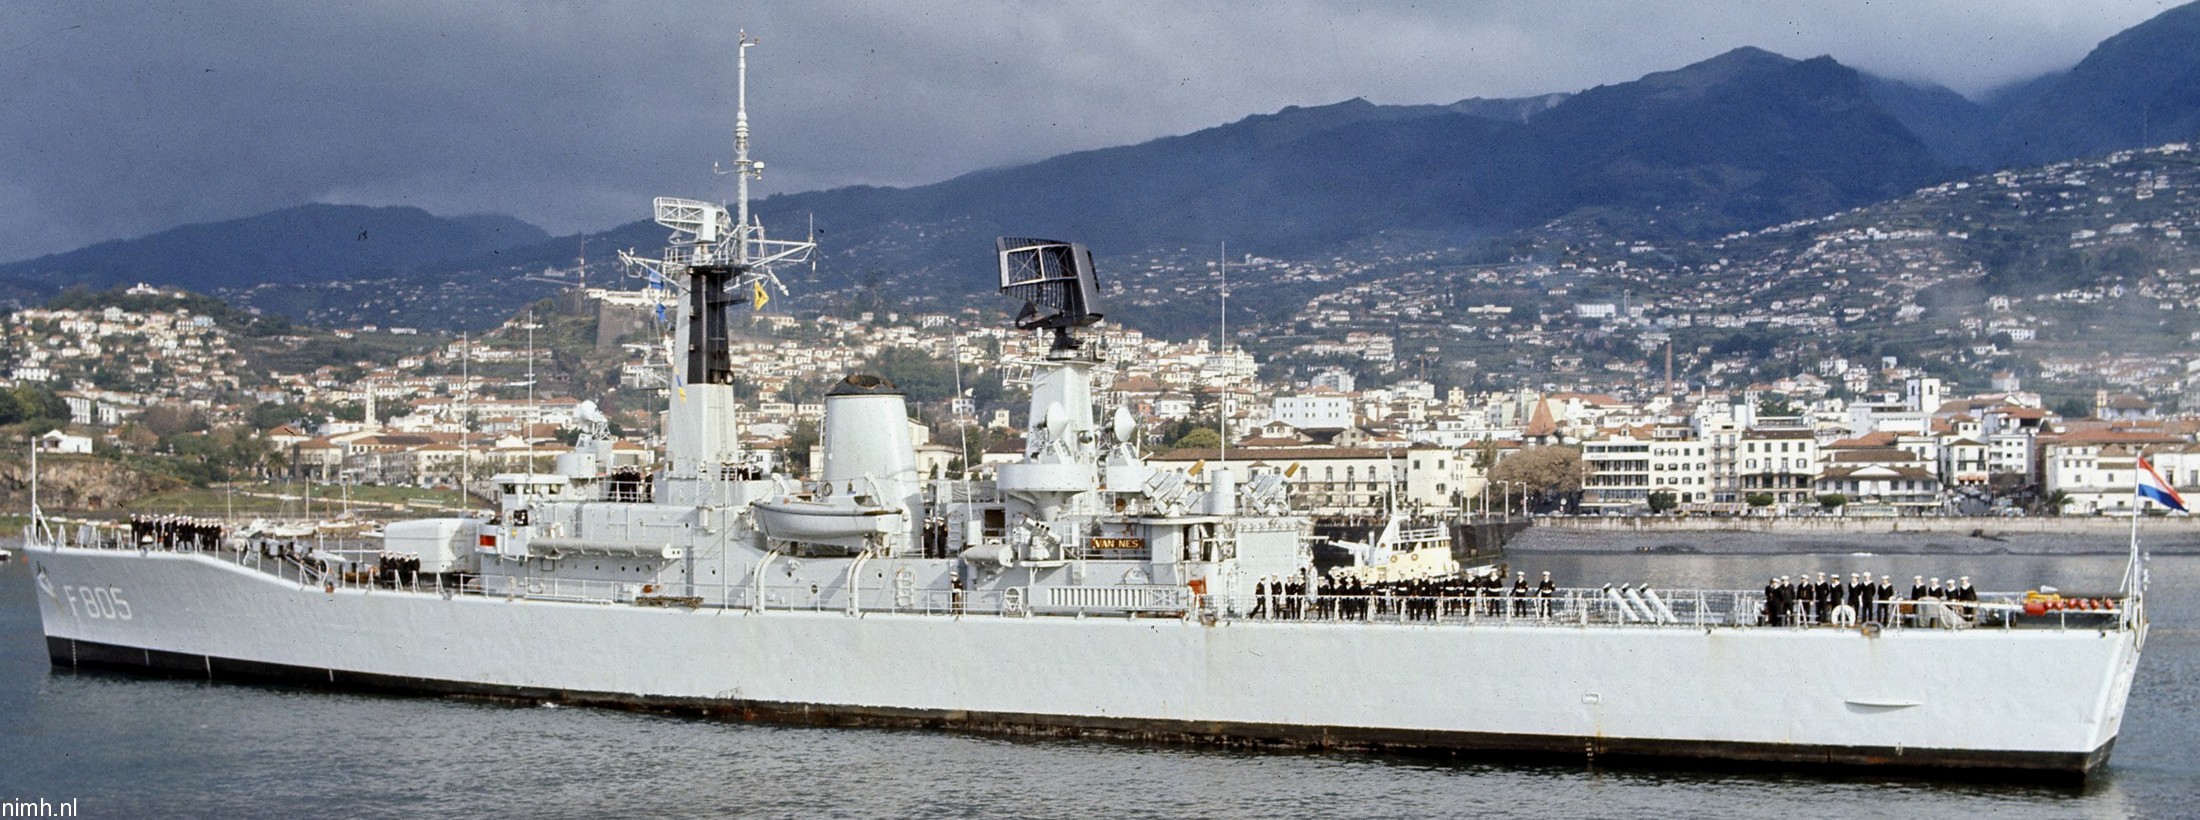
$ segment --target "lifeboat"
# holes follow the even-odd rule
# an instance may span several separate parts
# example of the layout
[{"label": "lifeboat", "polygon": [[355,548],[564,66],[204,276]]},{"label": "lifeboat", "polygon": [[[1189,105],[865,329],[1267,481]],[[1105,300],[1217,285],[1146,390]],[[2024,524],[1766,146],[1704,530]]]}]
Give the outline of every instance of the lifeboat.
[{"label": "lifeboat", "polygon": [[894,533],[906,531],[909,526],[901,509],[872,505],[865,505],[842,499],[812,500],[786,498],[775,501],[764,501],[754,504],[753,511],[758,528],[771,540],[858,548]]}]

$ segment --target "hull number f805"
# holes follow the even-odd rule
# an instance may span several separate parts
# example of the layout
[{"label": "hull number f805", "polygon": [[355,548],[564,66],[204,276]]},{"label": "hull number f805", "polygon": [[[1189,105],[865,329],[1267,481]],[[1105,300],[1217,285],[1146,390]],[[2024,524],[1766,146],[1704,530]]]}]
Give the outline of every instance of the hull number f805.
[{"label": "hull number f805", "polygon": [[81,615],[92,618],[118,620],[132,620],[132,610],[119,587],[109,586],[105,587],[61,585],[62,597],[66,600],[72,615]]}]

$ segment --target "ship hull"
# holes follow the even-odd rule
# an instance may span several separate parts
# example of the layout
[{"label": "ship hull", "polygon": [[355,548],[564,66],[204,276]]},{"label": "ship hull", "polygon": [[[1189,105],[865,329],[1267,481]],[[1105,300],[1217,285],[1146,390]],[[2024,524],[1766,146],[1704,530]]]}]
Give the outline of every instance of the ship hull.
[{"label": "ship hull", "polygon": [[[1326,748],[1436,749],[1498,756],[2045,771],[2082,775],[2105,762],[2120,724],[2141,636],[2119,630],[1890,630],[1874,638],[1843,630],[1484,625],[1422,625],[1139,618],[1010,617],[664,608],[303,587],[204,555],[34,548],[50,656],[61,667],[126,667],[189,677],[279,680],[326,686],[667,709],[776,721]],[[73,604],[71,593],[104,589],[128,608]]]}]

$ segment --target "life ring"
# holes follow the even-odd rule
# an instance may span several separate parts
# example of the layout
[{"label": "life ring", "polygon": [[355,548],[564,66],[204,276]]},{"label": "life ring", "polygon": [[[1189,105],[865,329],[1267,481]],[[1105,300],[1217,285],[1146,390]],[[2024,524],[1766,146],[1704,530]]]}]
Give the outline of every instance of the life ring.
[{"label": "life ring", "polygon": [[335,586],[334,582],[324,582],[324,592],[331,595],[335,590]]},{"label": "life ring", "polygon": [[1882,631],[1883,627],[1879,624],[1875,622],[1866,622],[1861,625],[1860,630],[1861,634],[1867,638],[1875,638],[1879,637]]}]

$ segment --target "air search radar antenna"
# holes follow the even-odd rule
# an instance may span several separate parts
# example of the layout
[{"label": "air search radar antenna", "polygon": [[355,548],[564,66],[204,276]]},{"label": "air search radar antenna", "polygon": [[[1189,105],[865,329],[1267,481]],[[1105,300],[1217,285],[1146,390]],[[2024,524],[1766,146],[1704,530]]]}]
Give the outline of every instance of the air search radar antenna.
[{"label": "air search radar antenna", "polygon": [[1092,326],[1104,317],[1089,310],[1097,289],[1092,255],[1085,245],[1044,239],[1004,237],[997,239],[1001,281],[1000,292],[1025,303],[1013,321],[1018,329],[1051,329],[1054,335],[1050,354],[1077,350],[1081,344],[1069,334],[1072,328]]}]

